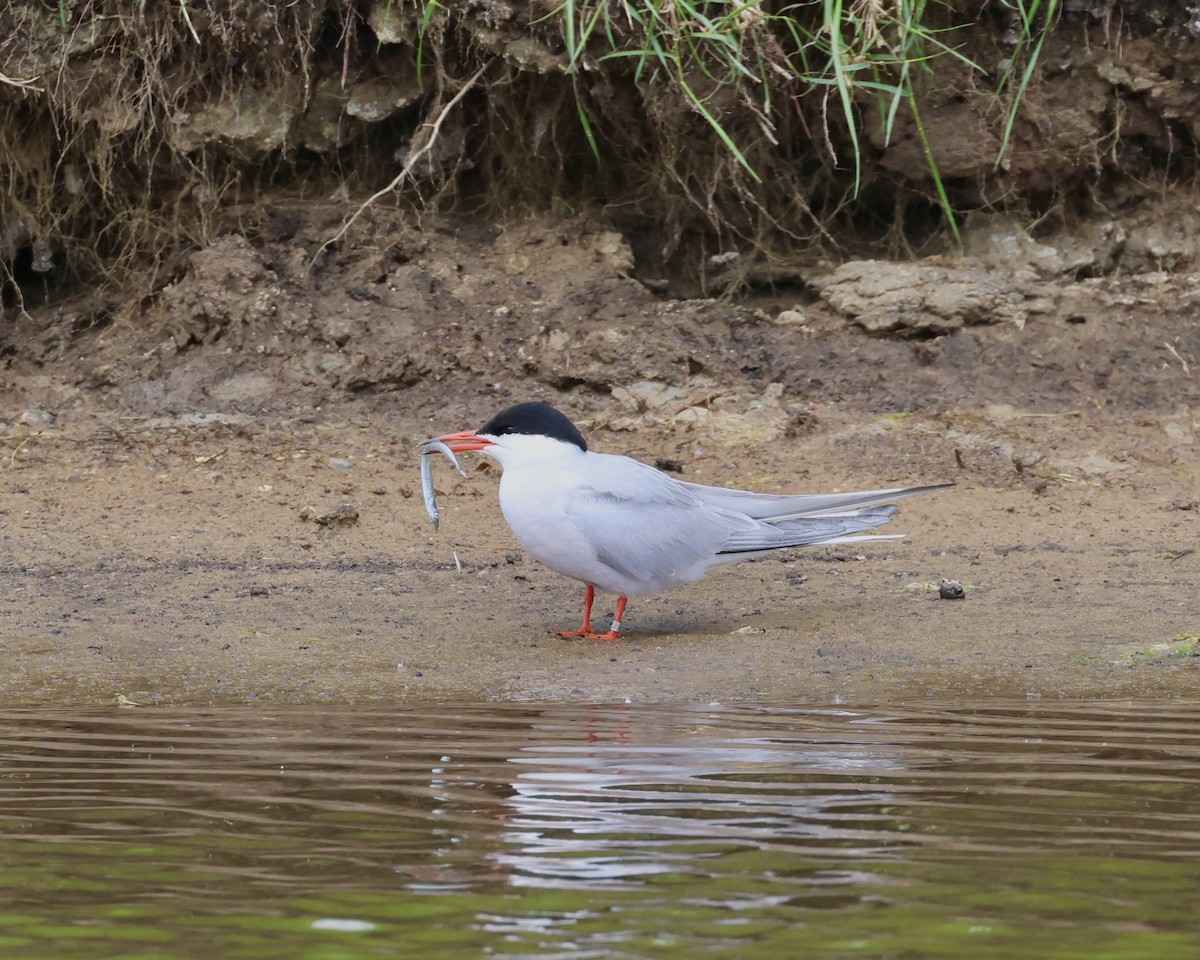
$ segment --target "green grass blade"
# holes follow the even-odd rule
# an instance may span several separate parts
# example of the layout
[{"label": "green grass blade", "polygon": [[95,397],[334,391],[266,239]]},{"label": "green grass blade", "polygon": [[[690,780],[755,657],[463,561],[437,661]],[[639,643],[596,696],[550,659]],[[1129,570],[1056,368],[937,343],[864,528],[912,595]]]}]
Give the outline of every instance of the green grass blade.
[{"label": "green grass blade", "polygon": [[418,42],[416,54],[416,76],[418,88],[423,90],[423,56],[425,41],[433,18],[438,11],[448,12],[448,9],[436,0],[427,0],[422,12],[418,32]]},{"label": "green grass blade", "polygon": [[949,198],[942,179],[922,121],[915,95],[910,89],[907,98],[917,131],[934,184],[940,206],[949,228],[954,238],[956,246],[961,254],[964,248],[963,242]]},{"label": "green grass blade", "polygon": [[823,0],[824,22],[830,45],[830,62],[834,75],[835,84],[841,103],[854,156],[855,185],[853,194],[857,196],[861,186],[861,152],[851,93],[851,81],[849,75],[851,71],[847,69],[846,54],[842,34],[842,23],[844,16],[842,0]]},{"label": "green grass blade", "polygon": [[[1047,0],[1046,22],[1039,34],[1033,50],[1028,59],[1012,103],[1008,111],[1000,146],[993,169],[1000,168],[1008,151],[1015,122],[1026,92],[1039,63],[1046,38],[1052,28],[1051,21],[1057,12],[1059,0]],[[1030,9],[1031,13],[1025,20],[1026,33],[1032,29],[1033,17],[1040,6],[1040,0],[1036,0]]]}]

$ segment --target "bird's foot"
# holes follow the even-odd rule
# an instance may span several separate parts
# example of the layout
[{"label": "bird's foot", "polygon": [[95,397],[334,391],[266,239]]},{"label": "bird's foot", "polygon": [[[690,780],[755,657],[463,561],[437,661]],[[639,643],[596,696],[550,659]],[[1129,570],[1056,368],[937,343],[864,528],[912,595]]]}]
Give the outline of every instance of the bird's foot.
[{"label": "bird's foot", "polygon": [[590,640],[600,640],[609,641],[619,639],[621,635],[618,631],[610,630],[604,633],[598,633],[593,631],[589,628],[572,631],[563,631],[565,632],[552,631],[551,635],[565,639],[578,638]]},{"label": "bird's foot", "polygon": [[604,633],[600,633],[590,632],[581,636],[585,639],[607,641],[611,641],[619,639],[621,635],[618,631],[610,630]]},{"label": "bird's foot", "polygon": [[594,632],[591,625],[591,616],[594,599],[594,586],[588,585],[585,596],[584,615],[581,628],[575,631],[557,632],[551,631],[552,634],[564,639],[578,637],[582,639],[612,641],[620,638],[620,627],[627,605],[627,596],[621,595],[618,599],[616,615],[612,621],[609,631],[602,633]]}]

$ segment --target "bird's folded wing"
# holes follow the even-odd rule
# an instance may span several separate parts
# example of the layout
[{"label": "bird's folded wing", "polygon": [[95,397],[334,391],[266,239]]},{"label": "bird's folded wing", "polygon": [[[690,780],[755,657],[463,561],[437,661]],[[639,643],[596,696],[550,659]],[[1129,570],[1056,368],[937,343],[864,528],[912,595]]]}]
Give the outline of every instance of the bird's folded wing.
[{"label": "bird's folded wing", "polygon": [[863,510],[851,515],[807,518],[769,522],[757,522],[754,528],[732,531],[721,553],[727,554],[753,552],[810,545],[898,538],[903,535],[882,535],[860,536],[861,533],[887,523],[896,511],[896,506],[883,506]]},{"label": "bird's folded wing", "polygon": [[721,552],[730,535],[730,524],[756,526],[756,522],[744,517],[729,518],[723,512],[710,509],[680,483],[648,467],[646,471],[598,478],[581,486],[568,502],[566,511],[601,562],[622,575],[642,581],[673,577],[711,560]]}]

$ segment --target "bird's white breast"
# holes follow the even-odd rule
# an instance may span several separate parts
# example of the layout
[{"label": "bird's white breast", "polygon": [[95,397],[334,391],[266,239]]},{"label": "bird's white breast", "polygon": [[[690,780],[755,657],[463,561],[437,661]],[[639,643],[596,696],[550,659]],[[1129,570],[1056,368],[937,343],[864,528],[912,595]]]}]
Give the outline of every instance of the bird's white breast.
[{"label": "bird's white breast", "polygon": [[513,533],[530,555],[556,572],[614,592],[623,592],[622,585],[611,582],[612,572],[598,561],[585,533],[568,514],[567,503],[586,475],[586,455],[577,448],[535,437],[506,438],[508,447],[529,446],[530,450],[514,449],[503,460],[503,473],[499,489],[499,501],[502,512]]}]

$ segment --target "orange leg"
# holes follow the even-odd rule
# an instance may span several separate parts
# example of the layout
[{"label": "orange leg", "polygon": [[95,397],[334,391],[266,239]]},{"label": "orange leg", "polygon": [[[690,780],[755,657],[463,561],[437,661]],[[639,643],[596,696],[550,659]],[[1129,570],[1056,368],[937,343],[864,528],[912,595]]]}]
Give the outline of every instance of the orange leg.
[{"label": "orange leg", "polygon": [[585,596],[584,618],[582,628],[576,631],[557,632],[556,635],[564,638],[579,637],[586,639],[603,640],[614,640],[620,637],[620,627],[629,599],[623,595],[618,598],[616,614],[609,631],[605,633],[596,633],[591,629],[590,619],[595,593],[593,586],[588,585]]},{"label": "orange leg", "polygon": [[590,622],[591,612],[594,603],[595,591],[593,585],[588,585],[586,589],[583,622],[582,627],[576,631],[552,632],[556,635],[563,638],[569,638],[578,636],[583,637],[588,637],[592,635],[592,630]]}]

